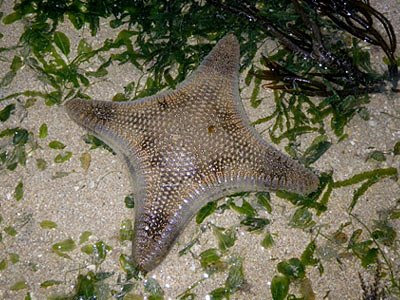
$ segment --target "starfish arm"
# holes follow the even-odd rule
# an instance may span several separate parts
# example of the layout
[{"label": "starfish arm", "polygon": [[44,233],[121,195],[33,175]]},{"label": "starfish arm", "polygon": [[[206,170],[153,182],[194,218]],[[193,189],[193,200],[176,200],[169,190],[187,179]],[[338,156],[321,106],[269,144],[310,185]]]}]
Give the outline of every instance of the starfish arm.
[{"label": "starfish arm", "polygon": [[[136,210],[135,219],[135,229],[132,244],[132,256],[134,264],[143,271],[147,272],[152,270],[159,265],[168,253],[177,238],[200,208],[208,202],[230,195],[236,192],[246,191],[248,187],[241,182],[237,185],[233,180],[231,183],[226,182],[221,188],[221,184],[203,185],[193,182],[188,182],[179,189],[179,202],[169,198],[169,206],[168,213],[164,214],[162,203],[166,203],[165,198],[162,202],[154,198],[149,206]],[[259,190],[252,185],[251,191]],[[263,187],[260,191],[265,191]]]},{"label": "starfish arm", "polygon": [[261,154],[262,160],[258,160],[259,164],[256,168],[256,174],[253,178],[257,178],[270,190],[283,190],[300,194],[306,195],[316,190],[319,185],[319,178],[312,172],[296,161],[266,143],[262,140],[259,140],[260,144],[262,145]]},{"label": "starfish arm", "polygon": [[[165,257],[181,232],[202,206],[211,201],[225,197],[237,192],[248,191],[268,191],[281,189],[304,194],[311,192],[317,188],[319,182],[318,177],[298,163],[269,146],[268,151],[260,151],[260,157],[253,151],[249,157],[255,157],[254,161],[246,158],[237,165],[233,158],[229,159],[225,156],[221,156],[216,160],[211,160],[205,165],[189,180],[183,180],[186,170],[182,170],[177,176],[182,185],[162,183],[165,189],[159,189],[158,197],[152,199],[145,204],[146,206],[136,210],[135,221],[135,234],[133,239],[132,248],[133,259],[135,263],[141,270],[150,271],[156,267]],[[263,157],[264,161],[259,158]]]},{"label": "starfish arm", "polygon": [[[66,112],[72,120],[92,134],[93,134],[115,147],[120,148],[120,143],[116,141],[118,133],[118,122],[122,119],[120,114],[124,111],[119,103],[108,101],[101,101],[95,100],[89,101],[81,99],[73,99],[68,101],[65,105]],[[123,140],[122,135],[118,139]],[[118,151],[119,149],[113,149]]]},{"label": "starfish arm", "polygon": [[140,109],[135,108],[137,105],[133,103],[118,103],[107,101],[100,101],[94,100],[90,101],[79,99],[71,99],[65,105],[66,111],[70,118],[90,133],[107,143],[124,161],[130,174],[131,183],[135,188],[135,198],[142,202],[146,196],[147,176],[145,158],[146,154],[142,150],[146,143],[141,126],[141,116]]},{"label": "starfish arm", "polygon": [[[224,95],[217,95],[213,97],[213,101],[220,116],[221,121],[218,125],[228,130],[230,135],[235,137],[235,144],[244,146],[251,145],[235,155],[242,158],[241,164],[238,170],[232,170],[231,178],[244,178],[239,173],[246,173],[253,181],[248,185],[246,190],[253,190],[249,187],[257,185],[259,189],[276,190],[281,189],[302,194],[307,194],[313,191],[318,187],[319,181],[317,176],[297,162],[269,145],[251,125],[240,98],[238,82],[239,60],[239,45],[237,39],[233,34],[229,34],[217,43],[213,49],[206,57],[195,73],[196,78],[197,73],[206,73],[208,78],[210,78],[210,72],[216,74],[215,77],[221,76],[226,82],[220,83],[215,79],[206,83],[209,90],[222,90]],[[250,165],[247,169],[243,165],[246,159]],[[241,182],[236,182],[237,187]],[[221,149],[223,152],[227,149]]]},{"label": "starfish arm", "polygon": [[205,73],[213,72],[217,73],[224,77],[237,79],[239,69],[240,51],[240,47],[237,38],[233,34],[229,34],[219,41],[207,56],[206,56],[197,70],[197,72],[207,72]]}]

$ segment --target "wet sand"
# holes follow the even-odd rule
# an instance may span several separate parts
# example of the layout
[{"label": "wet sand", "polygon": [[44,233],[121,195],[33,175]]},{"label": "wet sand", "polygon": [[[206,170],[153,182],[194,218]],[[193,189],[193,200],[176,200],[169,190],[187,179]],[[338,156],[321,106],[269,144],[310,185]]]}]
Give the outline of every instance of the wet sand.
[{"label": "wet sand", "polygon": [[[69,237],[77,243],[82,232],[92,231],[89,242],[103,241],[113,248],[99,269],[116,273],[106,281],[115,289],[118,275],[124,273],[119,266],[118,260],[121,253],[130,254],[131,244],[127,241],[121,243],[118,238],[121,221],[133,218],[133,210],[125,207],[124,197],[133,191],[124,165],[116,156],[103,149],[89,150],[90,146],[83,141],[82,137],[86,132],[69,119],[62,106],[48,107],[39,98],[35,105],[26,110],[17,105],[16,114],[4,123],[0,123],[0,131],[8,127],[22,127],[32,132],[40,148],[28,154],[26,167],[19,166],[15,171],[0,171],[0,214],[3,219],[0,230],[13,225],[17,231],[15,238],[2,231],[3,240],[0,244],[0,261],[7,259],[8,267],[0,273],[0,299],[23,299],[29,290],[34,299],[43,299],[50,295],[72,292],[77,275],[96,268],[88,256],[77,249],[68,253],[72,259],[65,259],[53,253],[50,246]],[[400,157],[387,154],[385,162],[366,161],[367,156],[373,149],[389,152],[400,138],[400,103],[398,94],[387,93],[371,96],[371,102],[366,106],[370,114],[370,121],[365,121],[356,115],[345,129],[350,137],[339,143],[333,133],[327,132],[334,145],[312,167],[320,172],[333,171],[334,180],[342,180],[364,171],[387,167],[399,167]],[[244,289],[234,294],[231,299],[271,299],[270,282],[276,272],[276,264],[282,260],[300,256],[315,234],[288,226],[288,222],[296,207],[271,193],[273,209],[271,215],[260,209],[260,217],[267,217],[271,222],[267,229],[274,234],[275,244],[271,249],[265,249],[260,245],[263,235],[249,233],[242,227],[236,227],[237,240],[226,257],[239,256],[243,258],[244,273],[247,283]],[[166,298],[174,299],[192,284],[205,276],[198,260],[189,255],[179,256],[177,252],[205,228],[192,252],[196,255],[207,249],[218,246],[209,224],[225,227],[238,225],[241,217],[230,209],[222,214],[214,214],[205,221],[204,226],[199,226],[192,220],[166,258],[149,276],[156,279],[164,290]],[[341,264],[334,258],[321,260],[325,271],[321,276],[317,267],[307,267],[307,274],[318,300],[327,295],[326,299],[360,299],[362,294],[358,272],[370,280],[374,272],[362,268],[358,259],[352,256],[341,260]],[[388,178],[372,186],[359,201],[353,213],[368,226],[372,226],[380,211],[394,206],[400,194],[399,182]],[[354,230],[363,227],[346,212],[356,186],[333,190],[327,211],[314,219],[322,232],[328,235],[336,231],[342,223],[353,222],[344,230],[349,236]],[[109,100],[127,84],[138,79],[141,73],[129,64],[120,65],[114,64],[108,69],[109,73],[105,80],[96,80],[85,92],[94,99]],[[79,40],[84,37],[94,47],[101,45],[106,38],[114,38],[121,29],[115,30],[108,29],[107,21],[103,19],[104,25],[95,38],[91,37],[88,28],[77,33],[67,21],[57,29],[63,32],[71,39],[71,49],[76,49]],[[26,89],[46,91],[48,87],[38,80],[34,72],[26,67],[17,74],[13,82],[0,92],[0,97]],[[274,107],[271,91],[263,90],[261,96],[265,98],[258,109],[251,108],[249,98],[251,90],[244,87],[244,74],[241,78],[241,93],[246,110],[252,121],[271,113]],[[223,285],[227,276],[227,272],[215,273],[192,290],[201,300],[214,289]],[[390,0],[383,4],[372,1],[392,22],[398,34],[400,30],[400,5],[398,1]],[[0,41],[0,47],[16,44],[22,32],[22,24],[17,22],[8,26],[0,24],[0,31],[5,35]],[[60,151],[48,148],[48,143],[54,140],[61,141],[73,155],[67,163],[55,164],[53,159]],[[16,201],[13,195],[15,186],[22,180],[24,185],[24,195],[22,201]],[[85,152],[89,152],[92,160],[89,168],[86,172],[81,166],[79,157]],[[400,267],[399,262],[391,249],[384,249],[398,276]],[[47,124],[49,135],[44,139],[38,139],[39,128],[43,122]],[[55,229],[42,229],[39,224],[44,220],[52,220],[58,225]],[[10,287],[16,282],[25,280],[28,288],[11,292]],[[44,289],[39,285],[46,280],[57,280],[63,283]],[[38,158],[44,159],[49,164],[45,170],[39,171],[35,165]],[[8,71],[10,62],[0,61],[0,77]],[[270,123],[255,128],[269,141],[267,129]],[[6,15],[11,11],[12,5],[6,1],[1,9]],[[19,254],[19,262],[14,264],[8,259],[11,253]],[[318,236],[317,244],[322,250],[327,241]],[[313,137],[303,139],[301,149],[305,149]],[[56,172],[68,172],[67,176],[54,179]],[[395,220],[391,223],[399,233],[400,220]],[[382,56],[375,48],[371,47],[371,56]],[[143,288],[140,282],[134,293],[143,294]],[[249,203],[256,204],[253,194],[248,199]],[[1,109],[12,101],[0,102]],[[9,55],[10,61],[17,51],[11,51]],[[285,144],[277,146],[283,151]],[[20,97],[22,103],[27,99]],[[367,238],[364,229],[363,238]]]}]

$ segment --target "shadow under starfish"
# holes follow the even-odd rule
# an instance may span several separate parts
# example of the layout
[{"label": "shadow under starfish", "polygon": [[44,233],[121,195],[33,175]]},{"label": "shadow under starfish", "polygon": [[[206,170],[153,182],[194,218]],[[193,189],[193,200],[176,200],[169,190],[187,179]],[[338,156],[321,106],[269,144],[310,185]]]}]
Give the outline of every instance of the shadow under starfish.
[{"label": "shadow under starfish", "polygon": [[235,36],[231,34],[219,41],[197,69],[173,91],[164,92],[132,102],[118,103],[106,101],[90,101],[75,99],[69,101],[64,105],[70,117],[81,126],[107,143],[125,160],[132,178],[135,191],[135,215],[134,236],[132,246],[133,260],[141,270],[149,271],[155,268],[164,258],[180,233],[190,220],[205,203],[239,191],[267,191],[280,189],[303,194],[311,192],[318,187],[318,177],[297,162],[267,144],[256,130],[251,126],[240,99],[238,86],[239,64],[239,43]]}]

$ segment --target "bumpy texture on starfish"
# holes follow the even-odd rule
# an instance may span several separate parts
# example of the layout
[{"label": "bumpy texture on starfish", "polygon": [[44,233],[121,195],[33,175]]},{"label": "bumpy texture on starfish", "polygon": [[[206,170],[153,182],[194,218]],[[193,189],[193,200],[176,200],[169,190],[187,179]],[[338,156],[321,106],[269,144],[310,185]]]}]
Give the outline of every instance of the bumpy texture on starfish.
[{"label": "bumpy texture on starfish", "polygon": [[132,178],[135,191],[135,221],[132,247],[134,261],[142,270],[149,271],[156,267],[164,258],[181,231],[194,215],[206,203],[238,191],[266,191],[280,189],[305,194],[315,190],[318,185],[318,177],[295,161],[268,145],[250,124],[240,99],[238,86],[239,52],[239,43],[234,35],[226,35],[213,49],[197,69],[175,90],[161,93],[132,102],[118,103],[102,101],[71,100],[66,103],[67,112],[74,121],[107,143],[125,160]]}]

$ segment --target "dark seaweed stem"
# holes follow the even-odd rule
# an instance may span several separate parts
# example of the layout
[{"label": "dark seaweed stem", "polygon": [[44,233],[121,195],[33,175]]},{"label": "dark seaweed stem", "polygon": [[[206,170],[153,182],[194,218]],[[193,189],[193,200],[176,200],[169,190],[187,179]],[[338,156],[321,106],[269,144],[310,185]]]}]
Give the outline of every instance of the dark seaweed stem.
[{"label": "dark seaweed stem", "polygon": [[[262,85],[262,87],[279,90],[283,90],[291,94],[303,94],[307,96],[313,96],[328,97],[334,95],[333,91],[329,90],[327,86],[322,82],[324,78],[328,79],[338,87],[343,85],[339,78],[328,74],[316,73],[308,73],[307,77],[296,74],[278,63],[271,60],[264,56],[263,56],[261,61],[263,65],[267,67],[267,69],[253,72],[253,75],[257,77],[270,82]],[[343,88],[335,90],[335,93],[342,98],[351,95],[360,95],[368,93],[374,93],[381,92],[381,85],[374,85],[374,86]]]},{"label": "dark seaweed stem", "polygon": [[308,18],[296,0],[292,0],[297,11],[307,22],[306,25],[311,25],[313,36],[305,32],[298,33],[301,31],[285,28],[279,28],[273,24],[270,20],[251,4],[246,1],[239,1],[222,2],[218,0],[208,0],[214,5],[224,10],[241,16],[261,26],[266,33],[278,39],[281,44],[295,53],[302,58],[315,60],[323,67],[335,70],[337,76],[341,76],[347,83],[345,84],[353,87],[359,84],[366,85],[368,81],[366,74],[357,69],[351,62],[349,58],[337,58],[332,52],[326,51],[321,39],[320,32],[315,23]]},{"label": "dark seaweed stem", "polygon": [[225,3],[219,0],[209,0],[210,3],[229,12],[234,13],[247,19],[261,26],[266,33],[278,39],[280,43],[298,55],[306,59],[313,59],[326,66],[332,66],[336,65],[341,70],[350,70],[354,69],[350,62],[335,58],[332,53],[326,51],[323,48],[320,32],[317,25],[305,15],[297,0],[292,0],[297,11],[301,15],[303,19],[307,20],[307,24],[312,24],[311,27],[315,36],[311,36],[305,32],[301,32],[293,28],[280,28],[275,25],[255,7],[246,0],[240,1],[230,1]]},{"label": "dark seaweed stem", "polygon": [[[394,55],[396,48],[396,36],[393,27],[388,19],[381,13],[362,1],[342,1],[332,0],[328,1],[314,0],[303,0],[313,8],[316,9],[331,19],[337,26],[364,41],[374,45],[380,46],[388,57],[389,63],[388,67],[389,71],[389,76],[392,80],[394,85],[396,87],[399,75],[396,60]],[[387,41],[374,26],[374,18],[380,22],[385,30],[387,37]]]},{"label": "dark seaweed stem", "polygon": [[208,0],[208,2],[216,7],[221,9],[227,12],[235,14],[246,19],[251,22],[260,25],[267,34],[272,36],[276,38],[284,45],[296,53],[306,58],[310,58],[310,52],[311,44],[307,40],[302,37],[297,38],[297,34],[288,34],[287,31],[281,29],[276,26],[269,20],[261,15],[259,10],[245,0],[241,1],[231,1],[227,4],[219,0]]},{"label": "dark seaweed stem", "polygon": [[[345,1],[291,0],[294,10],[300,17],[306,30],[301,30],[287,24],[281,27],[268,18],[268,14],[262,12],[247,0],[237,1],[208,0],[208,2],[226,12],[236,14],[261,27],[265,33],[278,39],[281,44],[301,58],[310,59],[316,62],[324,71],[317,76],[335,84],[336,88],[341,88],[339,93],[345,96],[353,93],[374,92],[381,92],[384,86],[382,78],[374,77],[370,74],[360,70],[346,51],[342,50],[331,51],[323,42],[329,38],[324,39],[316,20],[319,15],[325,15],[335,23],[338,27],[371,44],[378,45],[385,51],[389,61],[389,76],[392,80],[394,90],[397,86],[398,74],[396,61],[394,55],[396,39],[393,28],[388,20],[381,14],[368,5],[357,0]],[[287,91],[294,91],[293,86],[299,86],[308,89],[308,93],[322,96],[332,94],[317,81],[306,78],[302,75],[286,74],[284,84],[280,85],[273,84],[272,87],[278,89],[283,88]],[[382,23],[388,37],[388,43],[373,26],[374,18]],[[280,74],[276,74],[275,79],[287,71],[277,64],[273,70],[280,70]],[[275,76],[267,71],[260,78]]]},{"label": "dark seaweed stem", "polygon": [[[327,50],[323,42],[321,33],[318,24],[313,20],[317,13],[314,10],[314,16],[309,17],[304,10],[303,6],[301,6],[298,0],[291,0],[297,13],[300,15],[302,20],[306,27],[311,29],[311,34],[310,38],[312,42],[312,50],[310,54],[311,58],[317,61],[325,67],[331,68],[323,74],[316,74],[317,77],[325,78],[334,83],[340,86],[348,86],[352,87],[346,92],[346,90],[342,90],[338,91],[344,96],[346,96],[353,93],[354,89],[356,89],[356,93],[365,92],[381,91],[384,82],[379,81],[378,86],[370,86],[370,81],[367,76],[367,74],[358,69],[351,61],[347,55],[342,54],[340,58],[332,52]],[[360,89],[359,84],[364,87]],[[332,73],[331,70],[335,70]]]},{"label": "dark seaweed stem", "polygon": [[263,65],[267,67],[267,69],[262,71],[254,72],[253,75],[263,79],[263,80],[270,81],[270,83],[264,84],[263,87],[274,89],[284,90],[289,93],[295,94],[302,93],[308,96],[318,96],[325,97],[331,94],[326,90],[326,86],[319,82],[296,74],[286,69],[277,63],[269,59],[263,55],[262,60]]},{"label": "dark seaweed stem", "polygon": [[286,69],[280,65],[276,62],[272,61],[265,57],[263,57],[263,63],[268,69],[256,72],[253,72],[253,75],[262,79],[271,82],[261,85],[265,88],[267,88],[279,90],[283,90],[289,93],[294,94],[304,94],[308,96],[317,96],[326,97],[332,94],[326,90],[326,86],[318,81],[306,78],[307,77],[300,76]]}]

